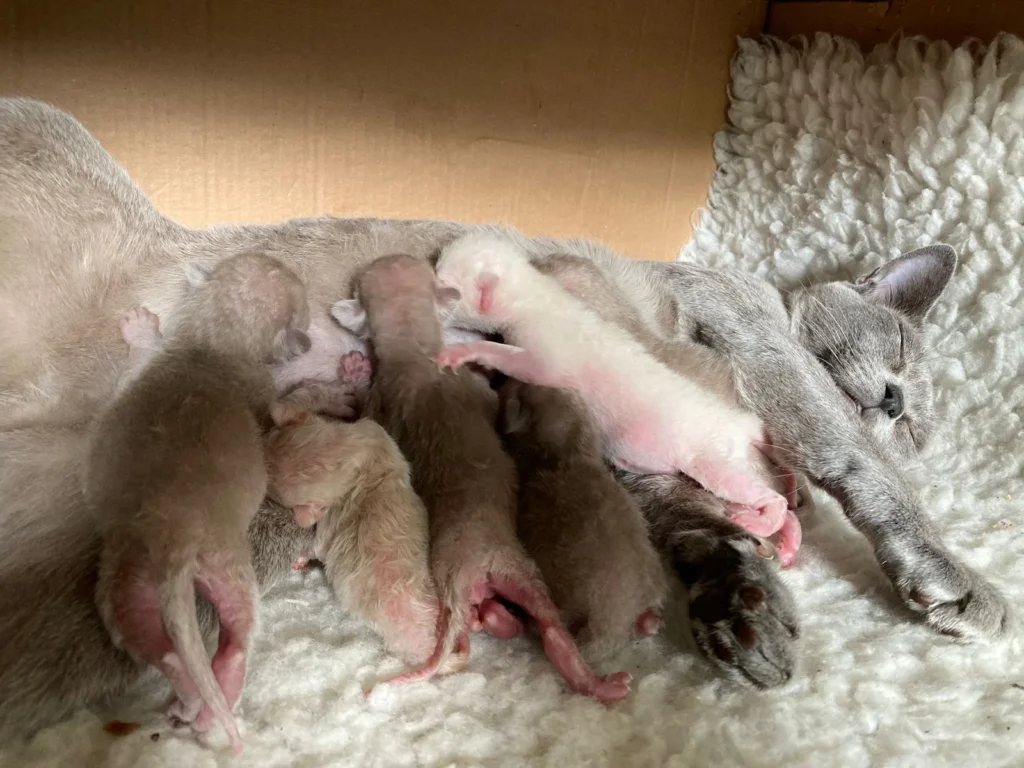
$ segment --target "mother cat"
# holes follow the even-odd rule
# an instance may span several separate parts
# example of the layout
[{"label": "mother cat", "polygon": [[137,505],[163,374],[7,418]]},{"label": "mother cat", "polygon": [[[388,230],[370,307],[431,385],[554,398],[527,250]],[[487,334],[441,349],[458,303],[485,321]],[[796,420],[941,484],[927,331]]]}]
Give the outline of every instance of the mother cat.
[{"label": "mother cat", "polygon": [[[402,251],[427,258],[467,229],[458,224],[327,218],[193,231],[164,218],[91,136],[71,116],[35,101],[0,100],[0,732],[31,728],[64,715],[87,700],[121,692],[141,675],[138,667],[109,644],[92,602],[98,541],[82,505],[77,476],[85,421],[110,397],[126,357],[115,319],[129,307],[144,305],[171,322],[186,262],[206,263],[238,251],[260,249],[291,265],[309,285],[313,346],[295,377],[333,372],[337,345],[349,342],[327,315],[333,301],[348,294],[352,271],[376,256]],[[601,271],[615,295],[661,342],[682,338],[706,345],[729,362],[742,401],[766,422],[773,445],[798,469],[839,500],[850,520],[869,540],[901,599],[937,630],[966,639],[996,636],[1007,627],[1007,608],[1000,594],[941,545],[912,489],[897,468],[919,448],[932,428],[932,397],[917,326],[954,272],[953,250],[938,245],[895,260],[858,284],[822,284],[787,296],[751,276],[677,264],[630,262],[593,243],[537,239],[524,243],[538,257],[559,253],[587,259]],[[764,688],[790,679],[797,625],[787,592],[751,537],[718,515],[714,500],[682,481],[626,477],[625,481],[646,509],[655,537],[689,587],[696,641],[712,661],[733,678]],[[258,574],[265,585],[287,569],[305,543],[287,513],[268,504],[249,530]]]}]

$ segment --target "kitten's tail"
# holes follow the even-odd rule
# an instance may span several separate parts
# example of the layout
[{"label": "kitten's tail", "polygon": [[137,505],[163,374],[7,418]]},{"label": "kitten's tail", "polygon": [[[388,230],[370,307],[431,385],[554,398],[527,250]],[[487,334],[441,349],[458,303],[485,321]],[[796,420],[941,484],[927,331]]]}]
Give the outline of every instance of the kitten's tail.
[{"label": "kitten's tail", "polygon": [[439,674],[457,671],[466,665],[469,655],[469,638],[467,630],[469,607],[469,590],[446,589],[438,617],[436,632],[436,643],[433,653],[421,667],[384,680],[381,684],[400,685],[429,679]]},{"label": "kitten's tail", "polygon": [[234,716],[222,690],[213,673],[199,627],[196,613],[195,568],[184,567],[160,588],[161,615],[167,632],[183,667],[181,674],[191,679],[204,703],[229,736],[234,754],[241,754],[243,747],[242,739]]}]

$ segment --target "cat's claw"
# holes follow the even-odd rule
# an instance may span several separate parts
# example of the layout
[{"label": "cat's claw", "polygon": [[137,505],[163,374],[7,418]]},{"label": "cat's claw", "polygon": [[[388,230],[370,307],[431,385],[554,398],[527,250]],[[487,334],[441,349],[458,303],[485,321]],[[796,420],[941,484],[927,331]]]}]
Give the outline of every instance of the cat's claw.
[{"label": "cat's claw", "polygon": [[1007,635],[1013,626],[1009,604],[994,586],[957,560],[938,545],[915,541],[908,545],[904,540],[901,546],[879,547],[879,560],[901,598],[912,611],[922,615],[926,622],[937,631],[964,642],[994,639]]},{"label": "cat's claw", "polygon": [[776,547],[782,568],[788,568],[795,562],[802,540],[802,529],[800,523],[793,510],[787,510],[785,520],[777,536]]}]

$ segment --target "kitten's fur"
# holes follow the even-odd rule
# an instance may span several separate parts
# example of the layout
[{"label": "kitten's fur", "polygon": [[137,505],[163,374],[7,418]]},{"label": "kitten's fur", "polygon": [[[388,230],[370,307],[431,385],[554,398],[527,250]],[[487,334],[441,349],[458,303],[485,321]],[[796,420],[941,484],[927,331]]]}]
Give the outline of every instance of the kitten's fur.
[{"label": "kitten's fur", "polygon": [[[262,249],[293,267],[310,288],[312,359],[318,350],[317,333],[336,329],[327,312],[334,301],[347,295],[354,270],[381,254],[408,253],[427,258],[469,228],[453,223],[324,218],[193,231],[163,217],[87,131],[67,114],[33,100],[0,99],[0,423],[0,594],[18,594],[18,600],[0,600],[0,731],[23,730],[64,715],[77,703],[124,690],[138,672],[105,638],[89,594],[98,552],[76,487],[82,427],[112,393],[124,361],[116,318],[130,307],[145,306],[163,317],[170,314],[182,290],[186,263],[208,264],[243,250]],[[904,373],[894,371],[897,312],[918,310],[938,293],[955,264],[950,248],[927,251],[933,267],[916,270],[896,294],[887,279],[864,285],[830,284],[786,295],[750,275],[683,264],[632,262],[590,242],[522,239],[536,257],[563,252],[593,260],[649,329],[663,339],[690,338],[707,345],[731,365],[741,399],[765,421],[774,442],[798,468],[840,500],[851,521],[868,536],[902,599],[936,628],[970,638],[998,635],[1006,626],[1007,608],[999,593],[942,546],[913,489],[899,470],[909,448],[901,424],[867,407],[859,417],[835,382],[867,406],[879,404],[888,381],[905,384],[906,413],[918,440],[924,440],[933,417],[928,379],[913,318],[904,320]],[[785,603],[785,589],[737,528],[722,528],[720,520],[673,503],[671,493],[654,488],[651,497],[676,510],[677,539],[689,544],[668,547],[678,569],[718,595],[708,617],[744,617],[743,589],[758,587],[772,607]],[[289,567],[304,533],[278,511],[271,521],[259,514],[250,530],[256,572],[265,582]],[[739,677],[774,685],[791,671],[789,633],[763,632],[766,653],[775,647],[779,674],[756,674],[749,658],[734,653],[728,666]]]}]

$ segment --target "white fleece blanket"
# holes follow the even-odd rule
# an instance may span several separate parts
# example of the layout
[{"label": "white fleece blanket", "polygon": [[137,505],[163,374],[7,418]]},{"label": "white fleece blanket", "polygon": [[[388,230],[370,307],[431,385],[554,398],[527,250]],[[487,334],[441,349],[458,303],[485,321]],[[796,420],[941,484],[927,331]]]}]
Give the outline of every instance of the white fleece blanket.
[{"label": "white fleece blanket", "polygon": [[[471,671],[428,683],[363,696],[363,686],[401,667],[369,632],[339,612],[320,574],[295,574],[266,599],[243,704],[246,754],[236,760],[227,750],[209,751],[158,723],[117,739],[99,729],[108,713],[85,713],[40,735],[28,748],[0,758],[8,765],[255,766],[578,765],[641,766],[1024,766],[1024,674],[1019,643],[963,647],[931,632],[900,608],[865,542],[819,493],[798,566],[786,574],[802,613],[802,667],[789,688],[763,693],[743,691],[719,679],[686,642],[682,619],[672,615],[667,633],[632,647],[620,665],[637,676],[630,700],[607,708],[567,692],[533,641],[474,638]],[[1022,440],[1024,321],[1022,218],[1024,214],[1024,43],[1007,37],[986,51],[907,41],[865,57],[849,43],[822,36],[805,50],[744,40],[733,70],[731,128],[718,138],[719,173],[711,191],[711,205],[683,259],[749,270],[782,284],[863,272],[903,250],[937,240],[953,243],[963,261],[929,328],[942,427],[926,460],[930,473],[922,493],[943,536],[969,563],[989,576],[1017,603],[1024,594]]]}]

